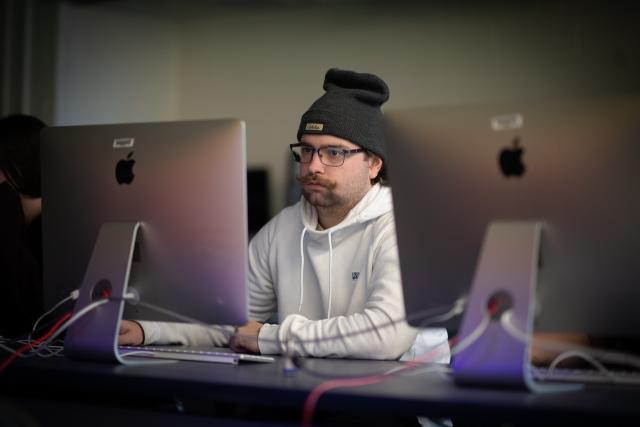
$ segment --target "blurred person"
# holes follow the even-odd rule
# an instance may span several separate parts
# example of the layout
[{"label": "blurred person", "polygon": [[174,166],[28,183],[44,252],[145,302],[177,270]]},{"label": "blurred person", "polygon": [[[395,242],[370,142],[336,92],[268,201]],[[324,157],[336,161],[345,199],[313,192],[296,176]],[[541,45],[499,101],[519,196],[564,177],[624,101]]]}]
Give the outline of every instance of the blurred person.
[{"label": "blurred person", "polygon": [[39,315],[43,313],[41,217],[40,151],[39,134],[46,124],[32,116],[17,114],[0,119],[0,286],[3,294],[0,300],[0,336],[15,337],[28,333]]}]

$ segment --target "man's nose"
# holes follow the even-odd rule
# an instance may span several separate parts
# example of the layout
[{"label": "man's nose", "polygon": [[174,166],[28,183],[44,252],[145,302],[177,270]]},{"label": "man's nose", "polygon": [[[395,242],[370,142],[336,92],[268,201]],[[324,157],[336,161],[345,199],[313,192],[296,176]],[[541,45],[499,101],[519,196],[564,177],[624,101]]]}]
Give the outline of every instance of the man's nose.
[{"label": "man's nose", "polygon": [[320,160],[320,153],[317,151],[313,153],[311,160],[309,164],[309,168],[310,172],[316,173],[321,172],[324,170],[324,166]]}]

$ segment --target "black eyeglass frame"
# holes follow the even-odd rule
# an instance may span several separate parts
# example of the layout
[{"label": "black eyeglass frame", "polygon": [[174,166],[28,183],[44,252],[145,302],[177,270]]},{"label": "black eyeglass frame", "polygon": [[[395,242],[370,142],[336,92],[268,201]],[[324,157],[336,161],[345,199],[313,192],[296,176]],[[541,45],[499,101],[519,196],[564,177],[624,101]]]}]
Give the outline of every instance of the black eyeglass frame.
[{"label": "black eyeglass frame", "polygon": [[[293,155],[294,161],[305,164],[310,163],[313,159],[313,155],[317,154],[319,158],[321,163],[326,166],[333,167],[339,167],[343,165],[346,158],[351,155],[362,152],[367,152],[366,148],[347,149],[331,147],[325,147],[315,148],[309,145],[302,143],[295,143],[289,145],[291,151]],[[341,163],[336,165],[332,164],[328,164],[324,162],[320,150],[324,149],[331,149],[339,151],[343,154]],[[304,147],[313,150],[311,156],[307,162],[303,162],[299,154],[293,150],[298,147]]]}]

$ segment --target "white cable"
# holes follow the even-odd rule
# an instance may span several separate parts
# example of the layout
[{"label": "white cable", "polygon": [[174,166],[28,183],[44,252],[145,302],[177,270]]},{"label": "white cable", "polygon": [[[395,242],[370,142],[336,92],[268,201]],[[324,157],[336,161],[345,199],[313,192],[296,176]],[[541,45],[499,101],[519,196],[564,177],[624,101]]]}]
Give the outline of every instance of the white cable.
[{"label": "white cable", "polygon": [[305,235],[307,230],[304,226],[301,234],[300,243],[301,268],[300,273],[300,298],[298,312],[300,313],[302,309],[304,290],[304,250],[303,244]]},{"label": "white cable", "polygon": [[76,300],[79,296],[79,290],[75,289],[69,295],[60,301],[52,308],[43,314],[38,318],[34,324],[32,329],[28,335],[27,341],[33,349],[32,343],[32,339],[31,338],[33,334],[36,330],[38,325],[45,317],[49,315],[56,310],[65,303],[70,300]]},{"label": "white cable", "polygon": [[[485,313],[481,321],[472,332],[457,344],[452,347],[449,354],[452,356],[467,348],[482,336],[482,335],[487,329],[491,320],[489,313]],[[425,364],[428,368],[433,366],[432,370],[446,373],[451,372],[451,370],[448,365],[430,361],[420,360],[424,355],[415,359],[406,361],[404,366],[395,368],[385,372],[385,376],[397,372],[401,372],[406,370],[410,370],[411,366],[417,364]],[[426,354],[436,351],[440,347],[444,345],[448,346],[448,342],[444,342],[437,347]],[[452,310],[456,310],[455,306]],[[426,368],[422,368],[421,371]]]},{"label": "white cable", "polygon": [[37,356],[43,358],[49,358],[59,356],[63,353],[65,347],[58,345],[49,345],[41,351],[36,350],[32,350],[31,355]]},{"label": "white cable", "polygon": [[[29,352],[25,352],[20,354],[19,357],[24,358],[29,358],[37,355],[38,353],[31,348]],[[15,343],[20,344],[21,347],[25,345],[29,344],[29,341],[25,339],[26,340],[16,340]],[[16,351],[17,350],[7,346],[4,346],[4,349],[11,352],[12,353]]]},{"label": "white cable", "polygon": [[[75,314],[69,319],[63,325],[57,329],[53,335],[46,340],[41,343],[33,345],[30,341],[29,344],[32,350],[33,351],[41,348],[46,349],[49,345],[55,341],[58,336],[79,319],[95,308],[108,302],[109,302],[108,298],[93,303],[88,305],[79,311]],[[12,353],[15,353],[15,350],[12,350]]]},{"label": "white cable", "polygon": [[[501,315],[500,320],[501,325],[509,335],[518,340],[526,344],[530,342],[531,337],[527,334],[519,329],[513,322],[513,310],[507,310]],[[561,347],[564,349],[564,345]]]},{"label": "white cable", "polygon": [[38,346],[47,346],[53,342],[58,336],[79,319],[91,311],[104,304],[105,304],[111,301],[108,299],[103,299],[92,303],[84,307],[76,313],[65,323],[50,337]]},{"label": "white cable", "polygon": [[331,237],[332,233],[330,230],[328,234],[329,246],[329,253],[330,257],[329,262],[329,295],[328,310],[327,319],[331,318],[332,291],[333,261],[333,252],[332,241]]},{"label": "white cable", "polygon": [[52,357],[57,355],[63,351],[63,346],[59,345],[55,345],[52,343],[47,345],[39,344],[41,345],[33,344],[32,340],[29,344],[31,348],[28,354],[30,356],[38,356],[44,358]]},{"label": "white cable", "polygon": [[[397,367],[384,372],[383,376],[397,375],[406,372],[411,375],[415,375],[433,372],[444,374],[453,372],[449,365],[423,360],[417,359],[406,361],[403,366]],[[451,356],[456,354],[467,348],[482,336],[489,326],[491,319],[490,313],[486,312],[480,322],[468,336],[461,340],[458,344],[454,345],[450,352]],[[448,346],[448,341],[425,354],[429,354],[435,351],[444,344]],[[414,367],[425,363],[426,366],[419,369],[414,369]],[[454,305],[452,311],[458,309]]]},{"label": "white cable", "polygon": [[427,319],[420,324],[420,327],[426,327],[430,323],[443,322],[449,320],[454,317],[462,313],[466,307],[467,299],[466,297],[459,297],[454,303],[453,307],[447,312],[441,315],[435,316]]},{"label": "white cable", "polygon": [[451,357],[467,348],[477,340],[485,332],[489,325],[491,320],[491,317],[488,312],[485,312],[483,317],[481,321],[471,333],[452,347],[451,352]]},{"label": "white cable", "polygon": [[[10,353],[15,353],[16,351],[16,350],[12,348],[1,343],[0,344],[0,349],[2,349]],[[24,354],[18,354],[18,356],[22,358],[26,357],[26,355]]]},{"label": "white cable", "polygon": [[24,353],[26,357],[31,358],[29,357],[49,358],[58,356],[64,351],[64,347],[50,345],[46,347],[41,349],[34,348],[27,353]]},{"label": "white cable", "polygon": [[[606,349],[584,346],[576,344],[569,344],[560,342],[535,340],[535,346],[548,351],[576,351],[587,354],[591,356],[606,362],[629,366],[640,369],[640,357],[631,354],[618,352],[612,352]],[[500,320],[503,327],[508,334],[524,343],[530,343],[530,337],[522,331],[514,324],[512,311],[508,310],[503,313]]]},{"label": "white cable", "polygon": [[555,357],[549,366],[548,370],[553,371],[557,366],[560,363],[564,360],[569,358],[576,357],[582,358],[596,368],[601,373],[608,376],[612,376],[612,374],[604,365],[599,362],[594,358],[587,353],[573,350],[569,350]]},{"label": "white cable", "polygon": [[[33,348],[27,353],[23,353],[23,357],[29,358],[34,356],[38,356],[43,358],[47,358],[59,355],[63,350],[63,345],[54,345],[53,343],[48,346],[44,348]],[[30,342],[25,339],[23,340],[14,341],[21,345],[26,345]]]}]

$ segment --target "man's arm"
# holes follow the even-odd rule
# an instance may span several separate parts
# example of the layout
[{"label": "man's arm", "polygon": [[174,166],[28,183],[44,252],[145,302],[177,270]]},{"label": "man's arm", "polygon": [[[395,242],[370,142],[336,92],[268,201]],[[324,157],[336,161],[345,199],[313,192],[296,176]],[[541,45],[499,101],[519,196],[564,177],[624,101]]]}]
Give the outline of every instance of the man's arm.
[{"label": "man's arm", "polygon": [[230,337],[234,332],[234,327],[230,326],[215,326],[207,327],[196,324],[152,321],[138,321],[122,320],[119,332],[118,341],[118,345],[160,345],[175,344],[195,346],[211,346],[222,347],[227,345]]},{"label": "man's arm", "polygon": [[[200,346],[223,346],[230,345],[234,350],[244,352],[258,352],[256,322],[251,321],[247,324],[236,328],[232,326],[206,328],[200,325],[183,323],[141,321],[137,322],[123,321],[120,331],[119,344],[124,345],[176,344]],[[277,306],[268,264],[270,237],[273,233],[273,228],[265,227],[252,239],[249,248],[249,283],[260,283],[260,286],[254,286],[249,288],[250,311],[249,318],[264,321],[269,319],[276,310]],[[235,335],[234,341],[229,343],[229,338]],[[144,340],[140,342],[142,335]]]}]

